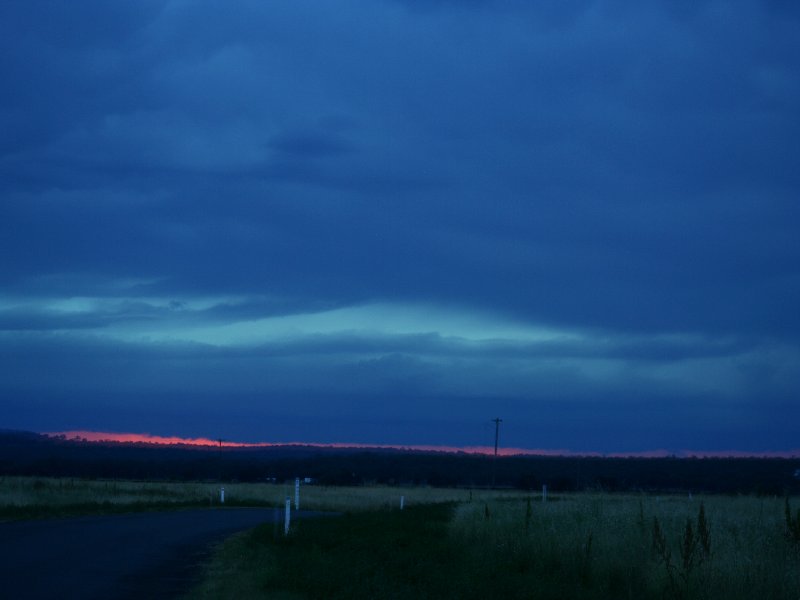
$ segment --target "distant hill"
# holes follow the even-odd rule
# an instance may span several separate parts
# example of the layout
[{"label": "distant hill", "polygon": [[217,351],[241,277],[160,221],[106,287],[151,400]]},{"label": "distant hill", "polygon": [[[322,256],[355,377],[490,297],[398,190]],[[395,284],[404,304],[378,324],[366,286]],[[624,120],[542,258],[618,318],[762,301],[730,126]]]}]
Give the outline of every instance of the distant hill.
[{"label": "distant hill", "polygon": [[[470,454],[386,449],[338,448],[295,445],[245,448],[141,443],[89,442],[50,437],[31,432],[0,430],[0,475],[17,475],[164,480],[284,481],[298,477],[309,477],[321,484],[356,485],[367,483],[483,487],[491,481],[492,457]],[[800,459],[762,458],[619,458],[515,456],[497,458],[495,479],[497,486],[538,491],[544,483],[554,492],[592,489],[611,491],[684,491],[718,493],[751,493],[777,495],[800,492],[800,479],[794,476],[800,465]]]}]

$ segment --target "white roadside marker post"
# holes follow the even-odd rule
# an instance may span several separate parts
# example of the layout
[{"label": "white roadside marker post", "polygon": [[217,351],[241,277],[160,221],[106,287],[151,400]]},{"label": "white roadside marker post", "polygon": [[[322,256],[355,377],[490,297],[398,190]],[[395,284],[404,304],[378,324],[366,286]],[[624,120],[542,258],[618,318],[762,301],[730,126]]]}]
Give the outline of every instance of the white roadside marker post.
[{"label": "white roadside marker post", "polygon": [[547,501],[547,485],[545,484],[543,484],[542,489],[542,501],[545,502]]},{"label": "white roadside marker post", "polygon": [[300,490],[300,480],[298,476],[295,481],[295,510],[299,510]]},{"label": "white roadside marker post", "polygon": [[223,504],[225,503],[225,489],[226,488],[222,487],[220,489],[220,503]]},{"label": "white roadside marker post", "polygon": [[400,498],[400,510],[402,511],[404,508],[404,495],[401,495]]},{"label": "white roadside marker post", "polygon": [[285,514],[284,531],[284,535],[288,535],[289,532],[291,516],[290,517],[291,509],[291,498],[287,495],[285,505]]}]

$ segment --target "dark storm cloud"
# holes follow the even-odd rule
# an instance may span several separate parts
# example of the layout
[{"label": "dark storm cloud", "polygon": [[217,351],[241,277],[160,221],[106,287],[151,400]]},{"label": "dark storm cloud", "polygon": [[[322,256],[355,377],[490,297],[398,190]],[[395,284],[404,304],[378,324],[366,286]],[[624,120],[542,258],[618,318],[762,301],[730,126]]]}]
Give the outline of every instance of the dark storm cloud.
[{"label": "dark storm cloud", "polygon": [[[561,376],[572,378],[580,360],[664,368],[633,379],[648,399],[677,363],[734,360],[755,400],[759,383],[776,395],[798,390],[784,372],[800,345],[799,207],[800,51],[795,3],[765,2],[434,1],[237,3],[152,1],[121,5],[104,2],[3,3],[0,13],[0,319],[5,351],[21,346],[15,335],[57,333],[59,344],[84,346],[93,334],[127,349],[134,327],[243,326],[270,317],[312,314],[377,303],[416,304],[493,315],[526,326],[546,326],[582,334],[580,341],[472,340],[421,326],[415,335],[389,331],[323,333],[214,349],[212,341],[177,360],[179,375],[162,379],[175,389],[204,352],[216,353],[217,366],[204,381],[220,391],[242,369],[252,389],[267,386],[253,365],[259,360],[290,359],[280,390],[323,389],[384,394],[405,377],[409,397],[454,397],[465,392],[459,377],[486,383],[508,375],[503,394],[521,399],[558,385],[557,370],[537,378],[519,364],[573,361]],[[72,362],[68,350],[49,355],[43,345],[41,358],[56,369],[62,359],[84,377],[94,369],[90,360]],[[604,377],[603,389],[633,394],[625,369]],[[142,342],[141,369],[153,370],[164,347]],[[590,402],[590,383],[571,391],[574,402]],[[765,357],[781,366],[778,385]],[[132,370],[115,381],[140,381]],[[723,393],[725,370],[713,393]],[[87,306],[64,308],[67,298]]]},{"label": "dark storm cloud", "polygon": [[[318,23],[302,26],[286,6],[269,20],[261,9],[223,16],[214,5],[168,5],[108,24],[114,36],[80,31],[67,46],[73,51],[58,60],[68,88],[35,113],[64,113],[72,128],[47,130],[59,141],[40,149],[42,178],[64,171],[60,188],[78,184],[77,196],[105,196],[119,179],[145,196],[158,189],[163,195],[156,207],[68,207],[40,206],[37,220],[19,233],[32,240],[47,236],[63,250],[70,234],[82,226],[101,236],[84,254],[63,256],[63,262],[112,261],[138,276],[156,253],[176,257],[164,270],[201,284],[202,275],[183,268],[193,253],[205,260],[215,286],[231,261],[242,265],[228,279],[269,280],[294,295],[328,293],[333,299],[356,288],[362,298],[381,297],[392,283],[412,296],[458,300],[468,292],[472,302],[528,314],[529,318],[650,329],[738,327],[744,313],[755,328],[776,328],[735,295],[743,287],[736,274],[758,285],[781,256],[796,260],[786,245],[798,214],[788,196],[796,184],[796,155],[789,149],[798,126],[790,103],[793,41],[779,35],[768,41],[736,27],[755,17],[781,30],[755,3],[737,14],[713,2],[677,18],[663,5],[612,10],[590,3],[504,8],[492,26],[513,34],[507,43],[479,37],[480,51],[456,38],[451,53],[427,36],[417,21],[459,25],[478,35],[492,31],[461,11],[383,18],[390,35],[372,57],[327,47],[331,69],[341,79],[329,80],[314,47],[291,52],[276,23],[293,24],[306,34],[319,32]],[[328,113],[327,100],[345,97],[347,108],[361,107],[342,86],[357,73],[364,79],[354,87],[373,94],[378,105],[344,119]],[[331,270],[326,257],[342,256],[340,286],[327,281],[323,289],[303,289],[290,273]],[[528,22],[551,17],[565,29],[566,39],[522,37]],[[304,64],[316,70],[292,74],[320,88],[317,96],[293,95],[290,70]],[[462,245],[483,245],[484,264],[476,264],[470,248],[437,248],[448,232]],[[248,223],[279,225],[280,238],[241,235]],[[106,71],[90,69],[109,42],[121,61]],[[385,117],[384,110],[394,111],[397,126],[378,130],[363,121]],[[299,128],[270,123],[269,112],[276,104]],[[633,288],[645,296],[636,311],[618,310]],[[91,257],[95,248],[113,246],[102,238],[120,238],[118,255]],[[400,41],[423,41],[430,46],[396,55],[392,46]],[[288,270],[253,263],[264,255],[282,258]],[[398,127],[405,123],[418,131],[419,151]],[[478,293],[462,283],[489,279],[495,284]],[[87,108],[79,100],[100,96],[109,104]],[[404,182],[442,181],[431,189],[404,186]],[[10,164],[36,164],[16,149]],[[716,308],[725,301],[742,302],[728,315]],[[380,134],[379,166],[368,155]],[[490,90],[474,86],[476,76],[489,77]],[[296,208],[275,213],[275,198]],[[334,28],[321,41],[331,43],[343,35]],[[316,110],[292,113],[292,100]],[[387,273],[382,279],[371,263],[379,258]],[[591,291],[599,296],[589,307],[580,300]],[[460,48],[470,68],[452,61]],[[395,71],[377,64],[391,54]],[[104,92],[91,93],[81,74]],[[762,195],[744,185],[771,192],[766,206]],[[128,59],[141,64],[126,77]],[[522,16],[521,32],[507,19]],[[439,70],[455,69],[443,84]],[[462,167],[448,152],[465,154]],[[407,242],[408,227],[423,229]],[[510,256],[498,256],[517,238]],[[414,61],[413,79],[403,60]],[[94,28],[106,30],[101,13]],[[429,257],[429,267],[419,265],[419,256]],[[462,284],[449,287],[447,273]],[[540,285],[518,284],[521,276]],[[370,247],[373,259],[358,255]],[[81,33],[88,43],[76,49]],[[496,278],[500,266],[509,276]]]},{"label": "dark storm cloud", "polygon": [[[13,347],[2,345],[0,352],[5,367],[2,384],[9,393],[6,406],[26,415],[41,409],[49,384],[40,377],[44,370],[62,383],[53,395],[87,422],[98,423],[98,413],[107,415],[107,422],[120,419],[166,433],[170,427],[158,419],[183,412],[203,415],[223,428],[232,427],[238,414],[249,414],[266,422],[238,428],[238,435],[261,437],[268,431],[285,437],[286,431],[273,425],[304,415],[302,427],[313,427],[317,439],[330,439],[331,431],[313,420],[323,416],[336,420],[344,411],[383,425],[386,438],[398,442],[423,442],[435,434],[428,421],[446,419],[459,424],[460,433],[452,433],[453,443],[474,443],[486,410],[514,414],[507,443],[533,443],[588,451],[598,447],[617,451],[652,445],[684,444],[696,448],[710,448],[721,440],[733,440],[751,423],[772,431],[772,443],[790,443],[789,431],[771,416],[791,405],[790,396],[778,386],[759,385],[759,402],[716,392],[702,394],[669,392],[669,386],[641,386],[642,382],[594,381],[575,366],[552,360],[558,353],[489,348],[484,351],[465,341],[437,339],[433,336],[409,336],[399,339],[312,339],[291,344],[244,349],[227,349],[201,344],[108,343],[89,336],[70,338],[35,334],[16,338]],[[403,440],[385,422],[412,418],[417,423]],[[749,439],[733,446],[756,450],[769,448],[767,440]],[[719,354],[729,360],[749,349],[728,348]],[[628,432],[610,439],[597,423],[605,423],[615,431]],[[711,430],[720,430],[712,445],[704,436]],[[192,432],[203,432],[201,423],[192,425]],[[686,360],[688,356],[671,356],[672,360]],[[423,411],[426,419],[411,416]]]},{"label": "dark storm cloud", "polygon": [[331,136],[322,135],[316,132],[300,132],[286,133],[278,136],[272,141],[271,146],[281,152],[291,155],[300,156],[321,157],[345,153],[350,150],[349,144],[344,140]]},{"label": "dark storm cloud", "polygon": [[90,329],[104,326],[104,321],[93,315],[87,316],[70,316],[66,317],[33,311],[11,310],[0,311],[0,331],[19,331],[42,330],[46,331],[64,329]]}]

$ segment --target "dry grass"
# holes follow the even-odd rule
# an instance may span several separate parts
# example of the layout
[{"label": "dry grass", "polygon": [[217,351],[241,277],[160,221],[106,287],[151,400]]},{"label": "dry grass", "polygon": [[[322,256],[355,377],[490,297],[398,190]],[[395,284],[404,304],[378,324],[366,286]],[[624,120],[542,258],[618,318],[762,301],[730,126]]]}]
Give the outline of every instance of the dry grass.
[{"label": "dry grass", "polygon": [[[485,505],[465,504],[457,508],[451,526],[452,535],[464,546],[483,554],[482,561],[475,557],[476,564],[485,565],[488,573],[512,566],[520,586],[536,584],[551,589],[554,595],[577,598],[656,597],[677,598],[797,598],[800,582],[800,555],[787,534],[784,499],[747,497],[621,496],[577,494],[561,496],[554,502],[514,502],[491,502]],[[705,514],[700,517],[701,503]]]},{"label": "dry grass", "polygon": [[[464,578],[464,589],[479,590],[478,581],[492,581],[492,590],[506,598],[656,598],[797,599],[800,588],[800,544],[792,537],[797,501],[793,500],[788,514],[785,498],[656,496],[639,496],[575,494],[553,496],[544,504],[539,497],[516,492],[495,492],[413,487],[329,487],[309,485],[301,487],[301,508],[373,515],[374,511],[395,515],[402,495],[408,507],[437,503],[457,503],[442,540],[461,558],[450,567]],[[0,476],[0,516],[11,518],[219,504],[219,484],[82,480]],[[243,535],[222,547],[226,560],[213,562],[212,569],[228,570],[211,579],[226,589],[237,579],[262,591],[271,574],[265,565],[275,564],[272,548]],[[294,484],[225,484],[227,505],[282,506],[287,496],[294,497]],[[218,588],[207,597],[232,597],[256,591],[240,589],[227,596]]]},{"label": "dry grass", "polygon": [[[282,506],[288,495],[294,503],[294,484],[241,483],[142,482],[117,480],[105,481],[64,478],[0,477],[0,517],[14,518],[60,514],[87,513],[110,510],[160,508],[191,506],[219,506],[220,487],[224,486],[226,505],[243,506]],[[430,488],[426,487],[346,487],[301,485],[301,508],[315,510],[342,511],[365,511],[399,506],[400,497],[404,496],[406,506],[442,502],[476,500],[503,497],[521,497],[517,492],[496,492]]]},{"label": "dry grass", "polygon": [[[440,506],[420,506],[412,511],[383,510],[358,512],[344,518],[302,522],[288,539],[267,529],[254,530],[223,545],[211,566],[208,578],[189,597],[269,597],[283,593],[330,598],[377,597],[545,599],[728,600],[746,599],[797,600],[800,587],[800,550],[788,531],[784,498],[743,497],[633,496],[590,494],[557,495],[544,504],[540,498],[520,495],[495,498],[474,494],[473,501]],[[351,489],[348,499],[370,490]],[[657,521],[659,536],[653,534]]]}]

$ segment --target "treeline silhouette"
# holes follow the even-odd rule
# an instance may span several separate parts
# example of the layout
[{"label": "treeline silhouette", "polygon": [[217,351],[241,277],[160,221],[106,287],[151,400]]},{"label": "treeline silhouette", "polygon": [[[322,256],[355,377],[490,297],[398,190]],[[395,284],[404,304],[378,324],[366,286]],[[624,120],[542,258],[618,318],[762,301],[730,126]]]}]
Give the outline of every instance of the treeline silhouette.
[{"label": "treeline silhouette", "polygon": [[494,468],[496,486],[526,490],[540,490],[545,483],[554,492],[583,490],[669,492],[677,491],[779,495],[800,492],[800,478],[794,476],[800,468],[800,460],[773,458],[619,458],[523,456],[494,458],[482,455],[377,449],[354,449],[289,446],[247,448],[74,441],[26,432],[0,431],[0,475],[14,475],[151,480],[215,480],[248,482],[283,481],[306,476],[323,485],[404,484],[461,487],[488,487]]}]

